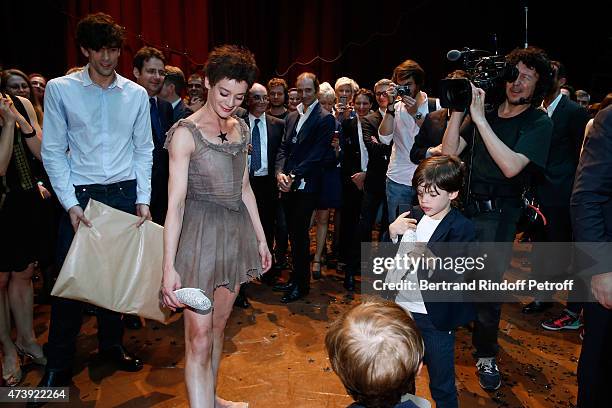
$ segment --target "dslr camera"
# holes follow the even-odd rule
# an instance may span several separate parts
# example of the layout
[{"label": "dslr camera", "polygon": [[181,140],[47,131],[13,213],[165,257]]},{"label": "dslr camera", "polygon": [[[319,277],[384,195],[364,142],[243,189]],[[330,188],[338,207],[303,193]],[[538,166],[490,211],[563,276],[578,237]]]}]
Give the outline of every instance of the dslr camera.
[{"label": "dslr camera", "polygon": [[470,79],[464,78],[443,79],[440,83],[440,102],[442,107],[460,111],[468,110],[472,100],[472,92],[470,81],[477,87],[483,89],[487,95],[485,108],[489,110],[502,101],[504,94],[503,83],[515,81],[518,76],[517,68],[508,64],[504,55],[492,55],[487,51],[465,48],[464,51],[452,50],[446,55],[451,62],[463,58],[463,66]]}]

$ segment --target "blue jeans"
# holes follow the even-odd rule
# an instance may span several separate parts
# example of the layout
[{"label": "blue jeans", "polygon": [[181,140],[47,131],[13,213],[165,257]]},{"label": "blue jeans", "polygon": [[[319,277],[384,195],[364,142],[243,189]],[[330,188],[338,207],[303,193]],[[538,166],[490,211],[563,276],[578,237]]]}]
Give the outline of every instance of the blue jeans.
[{"label": "blue jeans", "polygon": [[412,186],[405,185],[397,183],[388,178],[386,180],[386,192],[388,207],[388,213],[389,223],[393,222],[401,212],[397,213],[401,205],[402,211],[409,207],[411,208],[416,193]]},{"label": "blue jeans", "polygon": [[[46,369],[50,371],[63,370],[71,370],[76,349],[76,340],[81,328],[84,303],[70,299],[58,297],[54,297],[52,303],[48,343],[45,348],[45,353],[48,359]],[[131,180],[107,185],[93,185],[75,186],[75,193],[81,207],[85,209],[90,198],[94,199],[115,208],[132,214],[136,214],[136,180]],[[123,326],[120,313],[98,307],[98,334],[99,350],[106,350],[112,347],[122,344]],[[58,265],[63,264],[73,239],[74,232],[67,212],[62,215],[59,228],[58,251]]]},{"label": "blue jeans", "polygon": [[455,341],[455,331],[442,331],[435,328],[427,314],[412,313],[415,322],[420,331],[424,341],[425,349],[424,362],[427,366],[430,381],[429,383],[430,391],[437,407],[442,408],[454,408],[458,407],[457,389],[455,383],[454,357]]}]

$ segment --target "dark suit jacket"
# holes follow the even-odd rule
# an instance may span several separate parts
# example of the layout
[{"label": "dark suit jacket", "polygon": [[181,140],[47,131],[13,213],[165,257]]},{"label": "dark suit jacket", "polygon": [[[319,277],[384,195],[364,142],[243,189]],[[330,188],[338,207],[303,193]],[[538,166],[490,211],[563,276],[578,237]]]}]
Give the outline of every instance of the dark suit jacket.
[{"label": "dark suit jacket", "polygon": [[[154,143],[152,172],[151,179],[151,213],[154,221],[161,224],[164,222],[167,209],[167,188],[169,173],[169,159],[167,150],[163,147],[166,137],[166,133],[173,124],[173,110],[172,105],[168,102],[157,97],[157,104],[163,135],[152,135]],[[152,127],[152,132],[155,132]]]},{"label": "dark suit jacket", "polygon": [[[325,158],[329,150],[332,136],[335,129],[335,119],[330,113],[321,108],[318,102],[297,134],[296,130],[300,115],[297,111],[291,113],[286,117],[283,140],[279,148],[276,160],[276,173],[293,174],[295,178],[292,188],[297,188],[303,178],[307,182],[303,192],[319,192],[321,184],[321,177]],[[295,137],[297,142],[293,144],[291,140]]]},{"label": "dark suit jacket", "polygon": [[[285,124],[284,121],[266,113],[265,115],[266,119],[267,143],[268,173],[269,176],[275,176],[275,163],[279,148],[282,141]],[[243,118],[248,126],[250,125],[248,114]]]},{"label": "dark suit jacket", "polygon": [[[468,255],[468,243],[477,241],[473,222],[468,219],[457,209],[451,208],[450,212],[445,216],[436,229],[428,242],[427,247],[436,255],[442,257],[450,256],[457,257]],[[475,309],[473,304],[469,302],[442,302],[436,299],[436,293],[428,291],[421,292],[430,319],[438,330],[452,330],[475,319]],[[437,281],[458,282],[464,280],[464,276],[451,271],[436,271],[430,279],[426,275],[427,271],[419,270],[419,278],[430,281]],[[417,206],[413,210],[411,216],[419,221],[425,213]],[[458,295],[458,294],[445,292],[443,297]],[[458,243],[466,243],[465,247]],[[445,243],[453,243],[446,246]]]},{"label": "dark suit jacket", "polygon": [[592,128],[587,136],[577,170],[571,198],[571,212],[574,237],[579,247],[581,242],[586,243],[582,249],[592,258],[579,259],[579,266],[583,271],[583,275],[590,275],[612,271],[612,255],[607,243],[597,247],[595,243],[612,241],[612,105],[596,114]]},{"label": "dark suit jacket", "polygon": [[537,182],[536,191],[540,204],[546,206],[553,206],[568,207],[577,165],[584,135],[584,130],[589,118],[588,112],[582,107],[569,99],[564,95],[560,100],[551,117],[553,124],[553,133],[544,177]]},{"label": "dark suit jacket", "polygon": [[193,114],[192,110],[186,106],[182,99],[181,99],[178,104],[174,107],[173,112],[173,123],[176,123],[179,119],[184,119]]},{"label": "dark suit jacket", "polygon": [[[378,129],[382,120],[382,114],[377,110],[369,114],[362,119],[362,132],[364,143],[368,152],[368,168],[366,174],[365,185],[364,189],[367,191],[374,191],[385,192],[385,186],[386,174],[393,144],[387,145],[380,142],[378,134]],[[373,136],[379,143],[373,143],[372,138]]]},{"label": "dark suit jacket", "polygon": [[358,121],[357,116],[353,118],[344,120],[341,125],[342,126],[343,150],[343,155],[341,164],[341,168],[343,181],[350,181],[351,176],[361,171],[361,154],[358,136],[359,138],[358,129]]},{"label": "dark suit jacket", "polygon": [[428,148],[438,146],[442,141],[447,123],[448,109],[441,109],[427,114],[422,124],[418,133],[415,137],[414,143],[410,152],[410,158],[413,163],[418,164],[426,158],[426,153]]}]

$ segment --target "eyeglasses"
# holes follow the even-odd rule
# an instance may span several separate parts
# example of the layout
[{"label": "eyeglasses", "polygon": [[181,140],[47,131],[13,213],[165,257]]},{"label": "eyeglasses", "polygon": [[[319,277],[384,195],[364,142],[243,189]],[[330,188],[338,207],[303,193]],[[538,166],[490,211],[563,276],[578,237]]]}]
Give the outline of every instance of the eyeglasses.
[{"label": "eyeglasses", "polygon": [[202,87],[202,85],[201,84],[193,83],[192,84],[188,84],[187,87],[188,88],[201,89]]},{"label": "eyeglasses", "polygon": [[378,97],[386,95],[386,91],[381,91],[383,92],[375,92],[375,96]]},{"label": "eyeglasses", "polygon": [[265,102],[269,100],[268,96],[266,95],[252,95],[251,97],[254,101],[261,102]]},{"label": "eyeglasses", "polygon": [[161,77],[165,77],[167,73],[166,72],[165,70],[157,70],[153,68],[149,68],[144,70],[147,74],[152,75],[158,74]]}]

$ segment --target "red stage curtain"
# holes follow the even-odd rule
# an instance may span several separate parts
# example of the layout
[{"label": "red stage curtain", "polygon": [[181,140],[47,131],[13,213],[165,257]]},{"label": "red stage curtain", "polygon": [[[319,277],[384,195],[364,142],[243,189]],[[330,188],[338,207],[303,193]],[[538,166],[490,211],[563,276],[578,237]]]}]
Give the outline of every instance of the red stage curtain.
[{"label": "red stage curtain", "polygon": [[144,45],[154,46],[164,52],[168,64],[181,67],[187,76],[198,68],[196,64],[205,62],[208,53],[209,29],[208,0],[133,0],[129,1],[115,0],[69,0],[64,3],[68,21],[66,33],[66,68],[83,64],[85,60],[78,48],[74,37],[76,25],[79,19],[90,13],[101,12],[109,14],[120,24],[126,28],[126,38],[118,70],[124,76],[133,79],[132,59],[136,51]]}]

